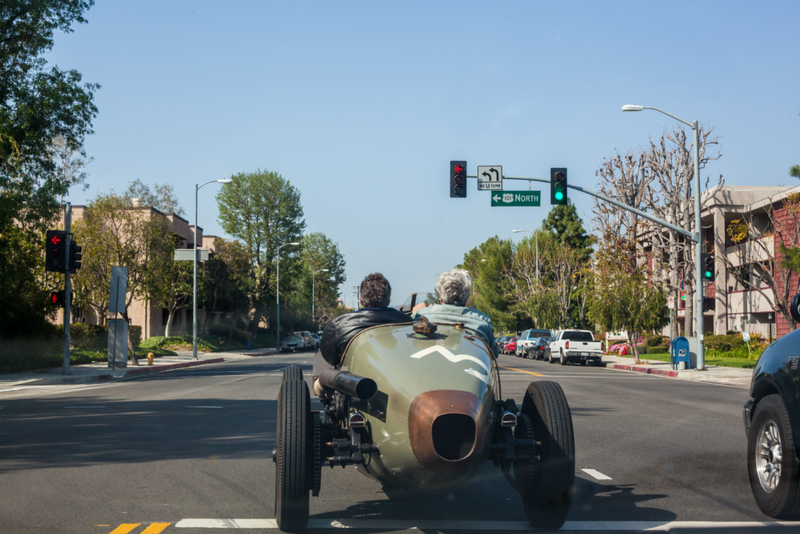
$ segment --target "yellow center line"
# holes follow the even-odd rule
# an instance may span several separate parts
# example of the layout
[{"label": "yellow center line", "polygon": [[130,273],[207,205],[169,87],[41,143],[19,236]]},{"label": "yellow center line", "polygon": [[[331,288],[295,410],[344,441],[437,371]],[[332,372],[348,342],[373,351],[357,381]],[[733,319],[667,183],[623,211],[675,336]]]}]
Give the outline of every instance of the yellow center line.
[{"label": "yellow center line", "polygon": [[118,527],[108,534],[127,534],[141,525],[142,524],[136,523],[138,524],[122,524]]},{"label": "yellow center line", "polygon": [[547,375],[545,375],[533,372],[523,370],[509,367],[498,366],[499,368],[504,369],[511,370],[535,376],[537,376],[543,377]]},{"label": "yellow center line", "polygon": [[159,534],[169,526],[172,524],[170,523],[152,523],[148,528],[141,532],[141,534]]}]

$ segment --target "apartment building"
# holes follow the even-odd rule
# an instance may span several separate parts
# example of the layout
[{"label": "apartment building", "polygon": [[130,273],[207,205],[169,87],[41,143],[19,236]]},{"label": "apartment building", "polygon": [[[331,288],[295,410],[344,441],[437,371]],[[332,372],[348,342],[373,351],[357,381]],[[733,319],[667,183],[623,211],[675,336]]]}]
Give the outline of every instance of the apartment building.
[{"label": "apartment building", "polygon": [[[165,335],[168,315],[167,310],[154,303],[137,297],[128,309],[128,314],[132,325],[141,326],[143,339],[155,336],[161,336]],[[132,210],[140,211],[143,217],[156,216],[165,218],[169,224],[169,230],[176,238],[178,248],[190,249],[194,247],[194,237],[195,227],[182,217],[174,213],[163,213],[155,208],[139,206],[136,198]],[[192,333],[192,308],[190,300],[189,305],[175,313],[170,330],[170,335],[187,335]],[[72,322],[84,322],[90,324],[100,324],[104,323],[104,318],[98,317],[90,310],[77,308],[73,308]],[[217,236],[204,234],[202,227],[197,227],[197,243],[198,249],[208,249],[210,253],[215,252],[214,242]],[[72,209],[72,219],[73,223],[84,216],[87,206],[75,205]],[[204,320],[204,310],[198,309],[198,324]],[[63,323],[63,315],[58,313],[55,322]],[[211,322],[218,322],[220,317],[214,317]]]},{"label": "apartment building", "polygon": [[[774,274],[780,260],[779,244],[783,243],[788,247],[798,246],[793,229],[800,214],[783,204],[785,200],[800,193],[800,185],[794,187],[778,186],[720,186],[704,193],[705,207],[701,214],[704,252],[713,252],[716,260],[714,281],[705,285],[706,296],[714,299],[714,308],[704,313],[704,331],[719,334],[735,331],[759,332],[766,338],[777,338],[791,331],[790,325],[758,289],[765,289],[768,296],[772,294],[754,268],[756,264]],[[736,244],[729,234],[729,229],[738,220],[744,220],[752,224],[753,230],[742,241]],[[688,298],[677,303],[677,316],[679,320],[685,317],[686,307],[695,305]],[[798,274],[789,276],[790,300],[797,285]],[[778,283],[779,294],[784,290],[782,276],[774,276]],[[659,274],[660,279],[669,279],[662,270]],[[653,266],[653,254],[648,259]],[[649,244],[643,243],[647,253]],[[662,265],[667,261],[657,261]]]}]

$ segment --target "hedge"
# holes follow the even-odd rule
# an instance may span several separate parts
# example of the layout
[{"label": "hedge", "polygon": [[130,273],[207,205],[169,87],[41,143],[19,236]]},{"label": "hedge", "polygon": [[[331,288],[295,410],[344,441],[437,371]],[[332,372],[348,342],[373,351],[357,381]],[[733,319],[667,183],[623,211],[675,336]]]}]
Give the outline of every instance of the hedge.
[{"label": "hedge", "polygon": [[207,328],[210,335],[227,338],[229,337],[234,340],[243,345],[246,345],[247,341],[250,341],[254,338],[250,332],[246,332],[238,328],[233,328],[229,325],[221,324],[212,324]]}]

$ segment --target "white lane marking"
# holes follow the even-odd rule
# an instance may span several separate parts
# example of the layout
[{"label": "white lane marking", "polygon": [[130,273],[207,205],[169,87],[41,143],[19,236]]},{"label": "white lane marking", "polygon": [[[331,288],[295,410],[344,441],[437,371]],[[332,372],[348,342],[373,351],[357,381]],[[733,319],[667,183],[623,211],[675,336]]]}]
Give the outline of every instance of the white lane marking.
[{"label": "white lane marking", "polygon": [[221,409],[224,407],[220,406],[185,406],[185,408],[202,409]]},{"label": "white lane marking", "polygon": [[64,409],[88,409],[101,408],[105,408],[105,406],[65,406]]},{"label": "white lane marking", "polygon": [[54,387],[49,385],[44,385],[46,386],[26,386],[10,388],[11,389],[0,390],[0,394],[2,392],[7,392],[23,390],[30,389],[39,388],[43,388]]},{"label": "white lane marking", "polygon": [[581,470],[591,476],[597,480],[612,480],[611,478],[604,474],[600,473],[600,472],[593,469],[583,469]]},{"label": "white lane marking", "polygon": [[[348,519],[333,520],[325,519],[309,519],[307,529],[339,529],[343,528],[360,529],[402,530],[453,530],[476,531],[533,531],[532,526],[526,521],[512,521],[412,520]],[[559,530],[566,531],[668,531],[675,529],[712,529],[761,528],[768,526],[797,527],[797,522],[765,521],[761,522],[705,521],[567,521]],[[216,529],[278,529],[275,519],[182,519],[175,524],[175,528]]]}]

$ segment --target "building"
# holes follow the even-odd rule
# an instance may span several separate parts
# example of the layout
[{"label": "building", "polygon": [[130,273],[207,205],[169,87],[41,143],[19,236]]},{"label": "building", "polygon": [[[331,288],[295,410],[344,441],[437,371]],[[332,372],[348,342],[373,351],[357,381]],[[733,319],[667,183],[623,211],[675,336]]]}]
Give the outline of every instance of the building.
[{"label": "building", "polygon": [[[154,336],[161,336],[165,334],[168,316],[167,310],[154,303],[136,298],[128,309],[128,314],[131,324],[142,327],[142,339]],[[138,207],[138,199],[134,199],[134,210],[140,211],[142,215],[164,217],[169,222],[169,230],[176,238],[178,248],[192,249],[194,245],[194,237],[195,227],[182,217],[174,213],[163,213],[155,208],[147,207]],[[192,308],[190,299],[188,306],[175,312],[169,334],[177,336],[192,334]],[[89,309],[73,308],[72,322],[82,322],[90,324],[103,324],[106,318],[99,317]],[[197,244],[198,249],[207,249],[211,253],[215,252],[214,242],[217,236],[203,234],[203,229],[198,227]],[[72,219],[73,223],[83,217],[87,207],[82,205],[74,205],[72,209]],[[198,309],[198,325],[204,320],[204,310]],[[56,314],[55,323],[63,323],[63,314]],[[212,317],[212,323],[219,322],[220,314],[215,313],[216,317]]]},{"label": "building", "polygon": [[[800,187],[732,186],[720,186],[704,193],[705,206],[701,214],[704,252],[715,254],[715,268],[714,281],[706,284],[706,296],[714,299],[713,309],[704,313],[704,331],[716,334],[725,334],[730,331],[761,333],[765,339],[779,337],[791,331],[789,323],[758,289],[764,289],[770,297],[773,290],[766,288],[767,281],[758,274],[763,268],[775,278],[780,299],[787,286],[783,280],[784,276],[788,279],[789,300],[797,290],[798,275],[777,266],[781,259],[779,244],[797,248],[800,212],[784,205],[784,201],[793,201],[800,192]],[[728,232],[739,220],[751,223],[753,231],[737,244]],[[695,306],[688,298],[676,304],[678,319],[685,317],[686,306]],[[652,267],[654,254],[645,239],[643,245]],[[661,279],[669,279],[663,270],[657,275]]]}]

